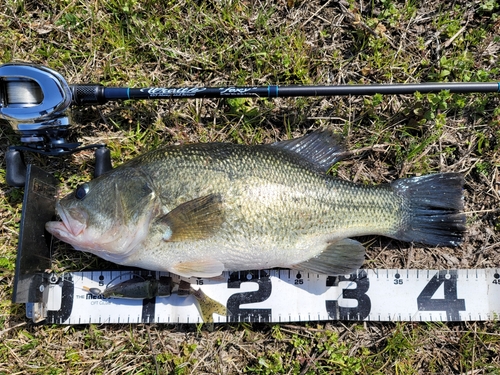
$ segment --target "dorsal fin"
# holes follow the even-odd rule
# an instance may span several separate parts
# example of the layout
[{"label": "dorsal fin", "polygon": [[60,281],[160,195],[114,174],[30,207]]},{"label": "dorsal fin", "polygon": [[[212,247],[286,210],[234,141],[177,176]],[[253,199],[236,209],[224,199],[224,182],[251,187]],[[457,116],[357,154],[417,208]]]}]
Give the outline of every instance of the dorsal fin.
[{"label": "dorsal fin", "polygon": [[302,137],[273,143],[271,146],[296,153],[308,160],[326,172],[332,166],[339,161],[343,159],[345,151],[341,135],[336,134],[329,130],[318,130]]}]

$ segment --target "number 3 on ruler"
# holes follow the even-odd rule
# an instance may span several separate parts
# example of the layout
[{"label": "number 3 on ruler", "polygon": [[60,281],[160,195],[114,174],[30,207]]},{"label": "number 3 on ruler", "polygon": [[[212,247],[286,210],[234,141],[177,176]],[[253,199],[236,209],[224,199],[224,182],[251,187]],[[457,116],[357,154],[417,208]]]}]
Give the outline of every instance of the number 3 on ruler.
[{"label": "number 3 on ruler", "polygon": [[[447,270],[441,270],[433,276],[417,298],[418,310],[421,311],[445,311],[447,314],[447,321],[456,321],[460,320],[460,311],[465,311],[465,299],[457,299],[457,271],[455,270],[445,271]],[[444,298],[442,299],[432,298],[438,289],[443,284],[444,290]]]},{"label": "number 3 on ruler", "polygon": [[342,298],[347,299],[352,299],[357,301],[357,307],[347,307],[339,306],[338,300],[329,300],[325,301],[326,305],[326,309],[330,318],[335,320],[339,319],[352,320],[363,320],[367,318],[370,313],[371,307],[371,301],[368,295],[366,294],[369,289],[370,283],[366,271],[360,270],[357,275],[352,273],[347,279],[345,276],[328,276],[326,283],[326,287],[338,286],[340,282],[348,281],[356,285],[356,289],[342,289]]}]

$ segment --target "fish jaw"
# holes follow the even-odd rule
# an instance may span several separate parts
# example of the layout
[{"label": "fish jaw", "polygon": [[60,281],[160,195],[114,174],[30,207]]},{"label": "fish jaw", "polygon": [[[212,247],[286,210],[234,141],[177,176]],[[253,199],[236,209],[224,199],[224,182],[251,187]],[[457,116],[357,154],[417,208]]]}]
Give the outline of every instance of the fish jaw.
[{"label": "fish jaw", "polygon": [[78,244],[85,236],[85,232],[87,225],[88,216],[84,211],[75,209],[64,209],[58,201],[56,204],[56,210],[62,221],[53,221],[46,223],[45,227],[48,232],[59,239],[72,245]]},{"label": "fish jaw", "polygon": [[66,208],[58,202],[56,205],[56,210],[62,221],[55,221],[47,222],[45,226],[47,231],[58,239],[71,245],[74,249],[94,254],[109,261],[116,263],[121,264],[128,258],[147,235],[150,218],[149,216],[143,218],[133,225],[123,225],[123,223],[117,222],[102,232],[102,226],[89,224],[89,215],[83,210],[74,207]]}]

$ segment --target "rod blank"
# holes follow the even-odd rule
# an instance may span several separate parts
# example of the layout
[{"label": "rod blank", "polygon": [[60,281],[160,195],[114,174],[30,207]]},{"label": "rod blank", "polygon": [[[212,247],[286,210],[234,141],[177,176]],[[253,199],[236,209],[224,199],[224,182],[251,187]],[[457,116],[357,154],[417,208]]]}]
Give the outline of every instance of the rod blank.
[{"label": "rod blank", "polygon": [[350,85],[312,86],[278,86],[274,85],[255,87],[248,86],[220,87],[175,87],[167,88],[161,87],[139,88],[128,88],[106,87],[99,85],[72,85],[73,103],[78,104],[101,104],[108,101],[115,100],[140,99],[166,99],[189,98],[223,98],[256,97],[272,98],[281,97],[305,97],[328,96],[363,95],[388,94],[392,95],[411,94],[416,92],[431,93],[447,90],[453,93],[489,93],[500,92],[500,83],[492,82],[487,83],[476,82],[472,83],[437,83]]}]

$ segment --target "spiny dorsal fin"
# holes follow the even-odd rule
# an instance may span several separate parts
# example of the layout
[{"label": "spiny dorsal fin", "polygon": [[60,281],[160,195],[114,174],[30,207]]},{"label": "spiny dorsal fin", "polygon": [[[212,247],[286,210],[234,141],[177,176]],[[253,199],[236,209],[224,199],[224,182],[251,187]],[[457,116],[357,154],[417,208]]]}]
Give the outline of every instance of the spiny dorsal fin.
[{"label": "spiny dorsal fin", "polygon": [[224,219],[222,200],[219,194],[212,194],[188,201],[179,205],[159,220],[165,226],[163,238],[166,241],[173,241],[196,240],[203,239],[209,237],[219,229]]},{"label": "spiny dorsal fin", "polygon": [[326,172],[334,164],[343,159],[345,151],[343,144],[341,135],[336,134],[329,130],[323,130],[321,131],[315,131],[302,137],[273,143],[271,146],[296,153],[318,166]]}]

